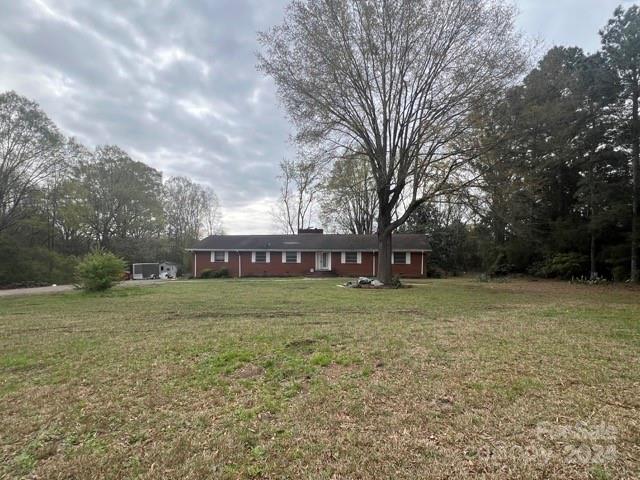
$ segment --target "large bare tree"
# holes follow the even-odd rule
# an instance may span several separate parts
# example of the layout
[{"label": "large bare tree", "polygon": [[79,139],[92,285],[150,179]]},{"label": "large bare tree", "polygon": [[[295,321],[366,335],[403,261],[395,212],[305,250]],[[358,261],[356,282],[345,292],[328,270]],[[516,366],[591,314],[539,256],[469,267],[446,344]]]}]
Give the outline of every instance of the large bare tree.
[{"label": "large bare tree", "polygon": [[[297,127],[299,141],[328,142],[354,152],[364,152],[370,162],[378,197],[379,278],[385,283],[391,280],[392,233],[421,204],[456,188],[470,154],[461,138],[467,135],[470,127],[466,119],[471,111],[491,101],[522,72],[526,63],[521,40],[514,27],[515,9],[501,0],[293,0],[288,7],[283,23],[259,35],[264,50],[259,56],[259,68],[274,78],[287,111]],[[400,215],[393,216],[401,199],[407,206]]]}]

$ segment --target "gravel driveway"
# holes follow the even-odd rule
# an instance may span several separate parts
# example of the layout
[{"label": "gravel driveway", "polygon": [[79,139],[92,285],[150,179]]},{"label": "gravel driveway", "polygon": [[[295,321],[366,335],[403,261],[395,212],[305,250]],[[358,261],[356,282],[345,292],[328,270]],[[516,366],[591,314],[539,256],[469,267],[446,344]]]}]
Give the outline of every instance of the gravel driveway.
[{"label": "gravel driveway", "polygon": [[[58,285],[54,286],[38,287],[0,290],[0,297],[23,295],[34,295],[43,294],[60,293],[74,290],[74,285]],[[118,285],[119,287],[142,286],[147,286],[170,282],[175,280],[132,280],[123,282]]]},{"label": "gravel driveway", "polygon": [[59,285],[55,286],[50,286],[40,287],[26,288],[12,289],[0,290],[0,297],[22,295],[33,295],[51,293],[58,293],[73,290],[75,286],[71,285]]}]

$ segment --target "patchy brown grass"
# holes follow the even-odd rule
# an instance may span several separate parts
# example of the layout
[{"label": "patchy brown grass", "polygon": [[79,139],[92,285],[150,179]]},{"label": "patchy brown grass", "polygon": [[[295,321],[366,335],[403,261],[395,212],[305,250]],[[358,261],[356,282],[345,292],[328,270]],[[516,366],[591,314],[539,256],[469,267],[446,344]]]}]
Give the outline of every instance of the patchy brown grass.
[{"label": "patchy brown grass", "polygon": [[640,469],[640,297],[637,288],[594,287],[553,282],[480,283],[468,279],[425,282],[409,289],[370,291],[337,288],[335,280],[248,281],[214,280],[115,290],[101,295],[79,294],[0,299],[0,478],[321,478],[636,478]]}]

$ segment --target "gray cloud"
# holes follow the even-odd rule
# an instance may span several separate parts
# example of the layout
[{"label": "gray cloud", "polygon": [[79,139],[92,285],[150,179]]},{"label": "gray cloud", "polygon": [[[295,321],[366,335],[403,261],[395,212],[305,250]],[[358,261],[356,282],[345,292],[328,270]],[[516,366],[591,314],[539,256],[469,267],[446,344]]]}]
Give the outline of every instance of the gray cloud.
[{"label": "gray cloud", "polygon": [[279,108],[272,83],[255,71],[256,33],[281,19],[284,2],[241,0],[176,2],[140,1],[87,2],[83,1],[19,0],[2,7],[3,15],[0,21],[0,89],[13,89],[36,100],[68,135],[73,135],[89,145],[114,143],[168,175],[187,175],[200,182],[210,184],[218,193],[225,209],[227,228],[231,231],[270,230],[270,221],[266,222],[276,187],[277,161],[291,153],[287,142],[289,127]]},{"label": "gray cloud", "polygon": [[[227,232],[267,232],[273,229],[269,214],[276,191],[277,163],[292,152],[287,142],[290,128],[276,98],[273,84],[255,70],[256,33],[280,21],[286,0],[116,0],[108,1],[62,0],[0,0],[0,90],[12,89],[37,101],[67,135],[74,135],[89,146],[114,143],[168,175],[185,175],[214,187],[223,203]],[[597,48],[597,33],[620,0],[519,0],[522,28],[529,34],[546,38],[548,43],[572,43],[590,50]]]},{"label": "gray cloud", "polygon": [[517,0],[516,3],[520,11],[519,23],[522,29],[529,35],[542,41],[544,47],[550,48],[556,45],[577,46],[582,48],[589,53],[593,53],[599,49],[600,43],[599,30],[603,28],[617,6],[622,5],[626,7],[638,2],[636,0]]}]

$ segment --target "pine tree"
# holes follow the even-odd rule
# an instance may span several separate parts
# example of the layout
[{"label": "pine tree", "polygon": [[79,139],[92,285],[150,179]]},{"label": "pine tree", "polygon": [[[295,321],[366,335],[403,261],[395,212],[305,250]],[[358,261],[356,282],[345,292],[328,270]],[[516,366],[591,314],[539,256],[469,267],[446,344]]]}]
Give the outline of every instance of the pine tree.
[{"label": "pine tree", "polygon": [[630,103],[631,109],[628,129],[628,142],[631,146],[632,178],[632,221],[631,244],[631,279],[635,282],[640,281],[640,275],[638,269],[638,244],[640,240],[640,170],[640,124],[639,111],[640,89],[640,8],[634,5],[625,11],[621,6],[616,9],[613,17],[601,32],[604,55],[611,67],[616,71],[623,86],[622,100],[625,104]]}]

